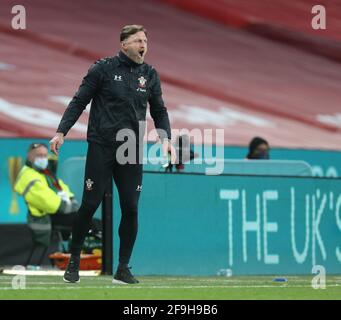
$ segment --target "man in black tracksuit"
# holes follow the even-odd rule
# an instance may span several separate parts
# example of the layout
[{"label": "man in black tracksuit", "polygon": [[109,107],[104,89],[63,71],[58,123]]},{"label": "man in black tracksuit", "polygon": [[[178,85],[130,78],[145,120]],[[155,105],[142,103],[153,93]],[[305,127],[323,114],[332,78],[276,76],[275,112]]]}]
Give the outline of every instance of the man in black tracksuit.
[{"label": "man in black tracksuit", "polygon": [[[92,101],[88,125],[87,137],[88,145],[82,203],[76,216],[72,233],[71,256],[69,264],[64,276],[64,282],[79,282],[79,273],[80,251],[91,222],[92,217],[100,203],[109,180],[113,177],[119,193],[120,203],[122,214],[119,230],[120,241],[119,258],[119,265],[114,278],[125,283],[134,283],[138,282],[130,272],[128,265],[131,256],[137,233],[138,221],[138,202],[142,187],[142,150],[144,130],[143,131],[148,101],[150,106],[150,112],[165,152],[171,151],[174,160],[174,150],[170,143],[171,135],[168,114],[163,102],[159,76],[154,68],[143,61],[147,50],[146,30],[142,26],[131,25],[123,28],[120,36],[121,50],[117,56],[102,59],[93,64],[84,78],[78,90],[65,111],[58,128],[56,136],[50,141],[51,150],[57,154],[60,147],[64,141],[64,137],[75,123],[89,102]],[[128,139],[128,148],[123,148]]]}]

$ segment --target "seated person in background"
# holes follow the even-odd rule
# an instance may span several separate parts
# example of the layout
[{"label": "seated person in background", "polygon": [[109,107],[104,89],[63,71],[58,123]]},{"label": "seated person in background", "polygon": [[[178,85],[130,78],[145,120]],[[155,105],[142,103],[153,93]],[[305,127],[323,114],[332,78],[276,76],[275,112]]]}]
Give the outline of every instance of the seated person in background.
[{"label": "seated person in background", "polygon": [[246,158],[252,160],[259,159],[264,160],[266,160],[270,159],[269,152],[270,148],[268,142],[264,139],[260,137],[254,137],[251,141],[249,145],[249,151]]},{"label": "seated person in background", "polygon": [[28,225],[33,233],[35,241],[44,245],[49,246],[52,226],[61,226],[68,230],[66,237],[70,234],[75,214],[78,208],[78,204],[68,186],[60,179],[56,178],[57,162],[57,158],[52,158],[48,159],[48,147],[42,143],[34,143],[29,146],[26,163],[19,173],[14,188],[16,192],[23,196],[28,207]]}]

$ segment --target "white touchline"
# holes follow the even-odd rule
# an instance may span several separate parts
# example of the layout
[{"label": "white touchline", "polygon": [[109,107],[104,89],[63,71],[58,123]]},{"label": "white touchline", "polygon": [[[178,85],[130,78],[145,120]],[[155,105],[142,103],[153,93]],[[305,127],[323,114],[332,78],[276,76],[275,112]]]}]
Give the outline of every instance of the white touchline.
[{"label": "white touchline", "polygon": [[[49,287],[50,288],[44,287],[27,287],[25,290],[68,290],[72,290],[95,289],[137,289],[203,289],[201,288],[212,289],[221,288],[228,289],[251,288],[288,288],[286,289],[295,288],[311,288],[311,285],[289,285],[286,284],[282,285],[241,285],[235,286],[237,285],[231,286],[119,286],[121,285],[115,286],[111,285],[111,286],[72,286]],[[328,287],[337,287],[341,286],[341,284],[329,284]],[[0,290],[13,290],[12,287],[3,287],[5,288],[0,288]]]}]

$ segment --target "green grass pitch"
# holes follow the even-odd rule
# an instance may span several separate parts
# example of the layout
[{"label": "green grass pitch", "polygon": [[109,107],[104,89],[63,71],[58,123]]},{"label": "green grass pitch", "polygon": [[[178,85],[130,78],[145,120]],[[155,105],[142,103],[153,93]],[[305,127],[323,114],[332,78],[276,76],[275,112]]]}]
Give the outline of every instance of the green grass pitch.
[{"label": "green grass pitch", "polygon": [[218,300],[241,299],[341,299],[341,276],[327,276],[326,289],[313,289],[311,285],[312,276],[287,276],[288,282],[284,283],[273,282],[273,276],[213,277],[198,277],[152,276],[138,277],[141,283],[134,285],[112,284],[112,277],[108,276],[88,277],[82,277],[79,284],[65,284],[59,276],[26,276],[26,289],[12,289],[12,275],[0,275],[0,299],[108,299],[131,300],[141,299],[160,300],[185,299],[207,299]]}]

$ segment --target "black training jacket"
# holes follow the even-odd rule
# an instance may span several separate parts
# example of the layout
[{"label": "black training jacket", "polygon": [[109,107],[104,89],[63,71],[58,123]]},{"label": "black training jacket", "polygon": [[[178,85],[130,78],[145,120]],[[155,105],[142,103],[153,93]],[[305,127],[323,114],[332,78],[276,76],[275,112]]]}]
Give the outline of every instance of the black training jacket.
[{"label": "black training jacket", "polygon": [[155,126],[161,139],[167,138],[171,138],[170,126],[168,114],[162,98],[162,94],[159,76],[154,68],[146,63],[140,64],[135,63],[122,52],[115,56],[101,59],[93,64],[84,78],[78,90],[66,109],[60,122],[57,132],[62,132],[65,136],[70,129],[76,122],[87,105],[92,100],[87,133],[87,140],[90,142],[96,142],[102,144],[112,144],[116,139],[116,133],[121,129],[132,129],[137,135],[139,131],[139,121],[145,121],[147,106],[147,102],[149,102],[150,108],[150,114],[154,121]]}]

